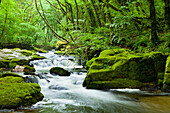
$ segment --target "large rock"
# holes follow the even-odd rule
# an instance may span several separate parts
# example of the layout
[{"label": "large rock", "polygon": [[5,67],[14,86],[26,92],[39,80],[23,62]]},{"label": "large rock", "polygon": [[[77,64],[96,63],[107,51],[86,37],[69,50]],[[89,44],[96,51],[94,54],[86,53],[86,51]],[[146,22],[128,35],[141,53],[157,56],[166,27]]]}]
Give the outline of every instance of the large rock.
[{"label": "large rock", "polygon": [[37,102],[42,100],[43,98],[43,96],[41,92],[40,94],[41,89],[39,85],[35,83],[25,83],[23,78],[19,77],[15,77],[7,76],[9,77],[0,78],[0,109],[10,108],[15,108],[23,106],[28,106],[36,103]]},{"label": "large rock", "polygon": [[137,88],[142,87],[145,85],[142,83],[152,83],[157,82],[157,78],[158,72],[162,72],[165,68],[165,65],[166,57],[164,54],[157,52],[153,52],[146,54],[137,54],[126,49],[115,49],[111,50],[106,50],[101,52],[99,56],[100,57],[94,58],[90,61],[87,62],[87,66],[89,69],[86,77],[83,83],[83,86],[85,86],[88,88],[102,89],[123,88]]},{"label": "large rock", "polygon": [[55,75],[64,76],[70,76],[71,73],[68,71],[60,67],[54,67],[50,69],[50,73]]}]

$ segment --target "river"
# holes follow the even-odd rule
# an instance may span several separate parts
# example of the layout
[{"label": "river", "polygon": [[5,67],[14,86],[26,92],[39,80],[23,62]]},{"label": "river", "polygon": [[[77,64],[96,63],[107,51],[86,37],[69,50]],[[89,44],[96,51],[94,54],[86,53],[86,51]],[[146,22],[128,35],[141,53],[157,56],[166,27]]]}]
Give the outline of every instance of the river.
[{"label": "river", "polygon": [[[52,52],[46,53],[38,53],[38,54],[47,58],[48,59],[38,60],[32,61],[31,64],[35,66],[36,72],[39,76],[33,77],[31,81],[36,82],[41,86],[42,92],[44,96],[43,102],[41,101],[32,106],[31,109],[19,110],[15,113],[24,113],[22,112],[29,113],[170,113],[170,93],[155,93],[151,92],[141,91],[137,89],[113,89],[105,91],[89,89],[82,87],[82,83],[86,75],[86,71],[82,67],[75,57],[58,55],[51,51]],[[72,71],[71,76],[67,77],[56,76],[49,73],[50,68],[57,66]],[[28,80],[30,82],[30,75]]]}]

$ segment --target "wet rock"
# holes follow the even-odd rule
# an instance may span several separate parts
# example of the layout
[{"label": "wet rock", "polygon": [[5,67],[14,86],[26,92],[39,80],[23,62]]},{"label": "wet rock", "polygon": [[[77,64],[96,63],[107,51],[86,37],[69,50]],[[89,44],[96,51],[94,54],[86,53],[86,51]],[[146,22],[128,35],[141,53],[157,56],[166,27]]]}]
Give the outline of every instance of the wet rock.
[{"label": "wet rock", "polygon": [[68,90],[68,88],[63,87],[56,85],[52,85],[48,87],[50,88],[49,89],[62,90]]},{"label": "wet rock", "polygon": [[50,69],[50,73],[54,75],[65,76],[70,76],[71,73],[68,71],[60,67],[54,67]]},{"label": "wet rock", "polygon": [[25,66],[16,65],[14,69],[10,70],[13,72],[24,72],[24,68]]},{"label": "wet rock", "polygon": [[38,79],[34,76],[26,76],[24,79],[26,83],[38,83]]}]

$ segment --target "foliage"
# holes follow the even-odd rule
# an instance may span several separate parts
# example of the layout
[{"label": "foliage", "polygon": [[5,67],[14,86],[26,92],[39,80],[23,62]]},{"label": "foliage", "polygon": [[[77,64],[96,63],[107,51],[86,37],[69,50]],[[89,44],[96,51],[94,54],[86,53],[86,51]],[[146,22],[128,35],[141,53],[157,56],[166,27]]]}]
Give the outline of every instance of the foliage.
[{"label": "foliage", "polygon": [[162,0],[155,0],[155,6],[158,36],[160,41],[157,46],[151,42],[151,23],[152,21],[150,17],[150,2],[145,0],[103,0],[37,0],[16,0],[18,1],[10,0],[3,0],[0,6],[0,39],[2,43],[12,42],[16,42],[26,44],[49,46],[55,46],[58,41],[61,40],[67,42],[70,46],[70,51],[80,54],[82,58],[89,59],[98,55],[101,50],[121,47],[128,48],[136,52],[140,52],[159,51],[169,52],[169,31],[165,24],[166,24],[165,17],[168,14],[165,14],[165,8],[166,2]]}]

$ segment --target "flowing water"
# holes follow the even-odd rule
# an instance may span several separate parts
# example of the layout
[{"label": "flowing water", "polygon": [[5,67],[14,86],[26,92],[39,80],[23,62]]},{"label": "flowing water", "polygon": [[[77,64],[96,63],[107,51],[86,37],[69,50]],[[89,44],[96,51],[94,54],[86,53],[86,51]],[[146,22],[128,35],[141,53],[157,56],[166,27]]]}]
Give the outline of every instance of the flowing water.
[{"label": "flowing water", "polygon": [[[67,56],[55,55],[53,51],[48,53],[38,53],[41,55],[46,57],[48,59],[41,60],[37,60],[30,62],[34,66],[39,77],[35,77],[31,76],[27,77],[29,81],[33,82],[37,82],[41,87],[44,97],[43,101],[40,101],[31,107],[35,110],[29,111],[23,111],[30,113],[170,113],[170,97],[168,93],[156,93],[158,94],[147,92],[143,92],[136,89],[120,89],[114,90],[114,89],[106,91],[87,89],[82,87],[82,83],[86,75],[86,71],[82,69],[82,66],[77,62],[75,57]],[[55,75],[51,75],[49,72],[50,68],[58,66],[68,70],[72,72],[71,76],[63,77]]]}]

